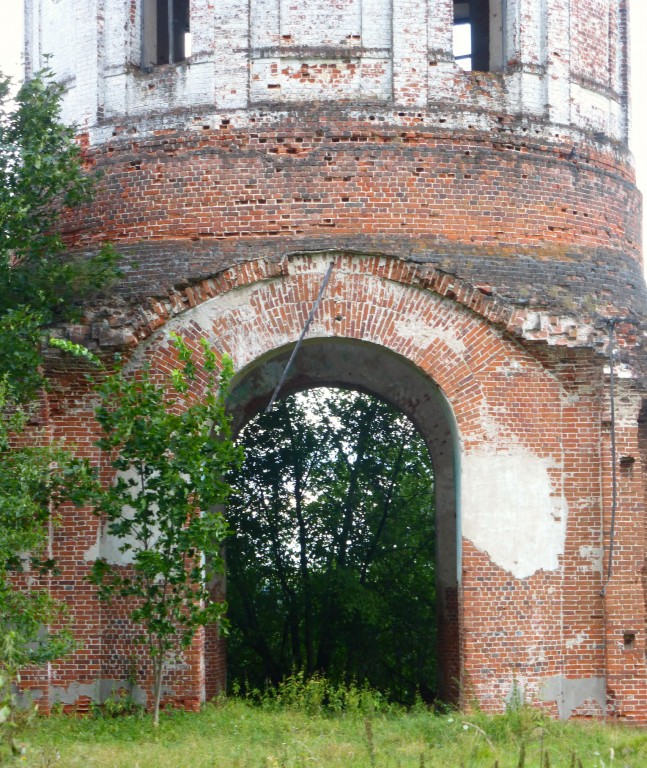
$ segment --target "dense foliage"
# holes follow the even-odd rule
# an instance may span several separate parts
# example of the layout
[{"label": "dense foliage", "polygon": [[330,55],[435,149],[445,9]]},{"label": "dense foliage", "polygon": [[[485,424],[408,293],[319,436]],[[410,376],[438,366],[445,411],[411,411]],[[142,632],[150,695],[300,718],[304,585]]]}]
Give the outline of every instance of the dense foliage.
[{"label": "dense foliage", "polygon": [[[53,81],[51,74],[45,71],[20,87],[12,100],[10,80],[0,75],[0,667],[6,668],[2,678],[7,686],[20,666],[28,662],[41,663],[60,656],[70,647],[70,638],[63,628],[61,609],[42,588],[56,566],[47,550],[51,525],[56,522],[56,511],[61,503],[79,501],[83,488],[92,483],[90,469],[38,427],[44,392],[43,346],[50,323],[75,317],[81,302],[116,276],[115,255],[108,246],[93,257],[73,260],[65,255],[65,246],[55,227],[64,208],[81,205],[90,196],[93,178],[84,172],[81,151],[74,138],[74,128],[63,126],[59,118],[62,88]],[[22,439],[25,427],[29,425],[29,440]]]},{"label": "dense foliage", "polygon": [[[88,295],[101,288],[115,276],[115,254],[108,245],[91,258],[65,256],[66,246],[57,228],[63,211],[86,203],[92,194],[95,177],[85,171],[81,149],[75,139],[75,129],[60,122],[60,103],[63,89],[46,70],[23,84],[12,101],[10,81],[0,75],[0,317],[3,333],[23,331],[19,337],[33,350],[39,328],[57,318],[66,319],[75,315]],[[23,362],[17,355],[18,350],[2,342],[0,346],[0,371],[9,371],[16,377],[19,371],[31,377],[38,359],[32,355]],[[26,317],[37,322],[36,327],[26,324],[32,335],[24,330]]]},{"label": "dense foliage", "polygon": [[331,681],[365,681],[399,701],[412,702],[417,692],[430,700],[434,695],[436,676],[435,638],[436,628],[434,507],[433,474],[428,452],[413,424],[391,405],[359,392],[321,389],[284,398],[271,412],[258,415],[243,430],[240,441],[245,453],[244,465],[232,480],[234,492],[226,514],[235,533],[227,542],[228,594],[231,629],[229,644],[230,678],[243,688],[262,687],[267,679],[275,684],[295,669],[325,674]]}]

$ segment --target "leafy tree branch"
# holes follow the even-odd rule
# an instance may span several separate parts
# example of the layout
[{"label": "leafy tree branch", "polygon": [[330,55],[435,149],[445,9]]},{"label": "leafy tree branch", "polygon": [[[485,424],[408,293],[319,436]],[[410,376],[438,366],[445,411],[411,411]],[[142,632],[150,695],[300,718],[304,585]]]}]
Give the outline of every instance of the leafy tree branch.
[{"label": "leafy tree branch", "polygon": [[[157,726],[166,664],[172,655],[189,647],[199,627],[222,620],[225,604],[211,600],[208,585],[213,575],[222,571],[221,548],[229,529],[220,510],[230,494],[226,474],[240,462],[240,451],[232,441],[224,401],[231,372],[231,362],[225,358],[219,376],[217,357],[203,341],[199,367],[186,344],[176,335],[175,340],[179,363],[164,383],[158,382],[146,370],[133,377],[120,372],[109,377],[100,388],[101,403],[96,415],[103,433],[98,445],[110,456],[110,463],[116,474],[115,481],[96,496],[94,509],[106,522],[106,532],[118,540],[124,563],[116,564],[100,558],[93,565],[91,578],[102,600],[126,599],[131,607],[129,616],[138,629],[137,641],[146,647],[153,670],[153,723]],[[192,390],[199,373],[206,376],[206,385],[198,398]]]}]

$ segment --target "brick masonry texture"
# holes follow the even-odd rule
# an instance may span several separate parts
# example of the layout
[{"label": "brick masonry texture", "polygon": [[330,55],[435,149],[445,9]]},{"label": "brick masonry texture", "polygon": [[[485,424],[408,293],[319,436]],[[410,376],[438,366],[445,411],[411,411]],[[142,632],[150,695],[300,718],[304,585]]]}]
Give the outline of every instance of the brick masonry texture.
[{"label": "brick masonry texture", "polygon": [[421,129],[372,128],[370,122],[332,122],[326,111],[287,119],[269,130],[205,130],[197,136],[168,131],[146,140],[116,140],[89,154],[90,161],[105,174],[94,207],[67,224],[71,240],[79,245],[110,238],[128,252],[134,252],[140,265],[126,285],[140,293],[167,291],[174,281],[193,280],[246,258],[334,248],[385,253],[431,263],[479,284],[490,280],[511,297],[547,306],[572,303],[589,311],[603,311],[607,305],[629,310],[640,308],[646,297],[640,269],[640,199],[623,163],[599,152],[572,161],[569,146],[532,146],[509,137],[497,140],[479,134],[461,138],[438,135]]},{"label": "brick masonry texture", "polygon": [[[103,174],[92,205],[65,218],[61,229],[72,252],[85,253],[110,239],[124,256],[125,276],[112,291],[89,302],[83,321],[57,331],[105,355],[124,352],[132,372],[147,363],[160,378],[175,362],[168,335],[172,329],[194,346],[201,335],[234,359],[236,414],[249,414],[268,396],[262,385],[298,337],[330,260],[333,276],[289,385],[334,383],[363,388],[394,401],[417,422],[430,448],[438,485],[441,690],[447,699],[501,711],[517,685],[529,701],[559,717],[608,715],[647,722],[645,513],[647,490],[645,286],[642,276],[640,203],[627,146],[627,8],[624,0],[508,0],[504,7],[502,71],[464,73],[452,60],[452,0],[355,0],[286,2],[282,0],[194,0],[191,4],[192,55],[186,63],[144,71],[139,67],[141,7],[137,0],[117,2],[106,12],[94,2],[27,0],[28,67],[50,50],[54,69],[67,85],[65,116],[78,122],[88,167]],[[114,545],[88,510],[68,510],[52,541],[63,575],[48,587],[69,603],[83,648],[68,661],[24,678],[40,701],[79,710],[122,686],[146,700],[151,671],[133,646],[126,606],[101,607],[84,576],[96,556],[116,557]],[[51,382],[41,420],[52,435],[71,441],[112,479],[95,445],[94,398],[77,363],[50,352]],[[222,689],[227,651],[211,627],[168,669],[167,699],[190,709]],[[614,575],[604,591],[612,522],[607,317],[620,317],[616,391],[617,457],[634,458],[618,466]],[[61,30],[73,28],[76,46],[60,44]]]}]

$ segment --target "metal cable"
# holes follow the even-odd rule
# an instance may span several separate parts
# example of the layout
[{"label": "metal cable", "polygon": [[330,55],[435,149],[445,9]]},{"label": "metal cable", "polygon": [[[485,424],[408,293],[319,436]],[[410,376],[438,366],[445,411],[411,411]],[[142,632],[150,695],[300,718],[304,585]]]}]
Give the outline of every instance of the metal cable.
[{"label": "metal cable", "polygon": [[604,597],[613,573],[613,564],[615,537],[615,525],[617,505],[617,481],[616,458],[615,405],[615,374],[614,370],[615,344],[615,326],[618,320],[610,317],[607,321],[609,332],[609,383],[610,405],[610,427],[612,482],[612,500],[609,551],[607,571],[607,577],[601,591],[601,596]]},{"label": "metal cable", "polygon": [[279,381],[264,412],[268,413],[272,408],[286,379],[289,370],[293,362],[318,308],[332,273],[334,262],[331,262],[324,277],[317,297],[298,340]]}]

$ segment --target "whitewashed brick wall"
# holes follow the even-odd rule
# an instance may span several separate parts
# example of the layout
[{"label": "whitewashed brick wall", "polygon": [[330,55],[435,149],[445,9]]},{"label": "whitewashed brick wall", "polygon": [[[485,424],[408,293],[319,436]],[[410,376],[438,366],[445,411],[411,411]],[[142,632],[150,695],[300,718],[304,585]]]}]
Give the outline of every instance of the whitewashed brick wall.
[{"label": "whitewashed brick wall", "polygon": [[412,108],[434,111],[450,109],[450,126],[459,106],[471,114],[485,113],[522,114],[533,120],[602,133],[615,140],[626,141],[626,24],[622,0],[506,0],[502,10],[504,73],[466,73],[454,64],[452,50],[453,0],[191,0],[192,57],[185,63],[140,70],[140,0],[26,0],[26,38],[28,67],[33,71],[46,64],[45,54],[51,54],[50,64],[68,88],[63,116],[87,128],[105,120],[160,116],[181,111],[226,111],[265,107],[280,108],[316,102]]}]

